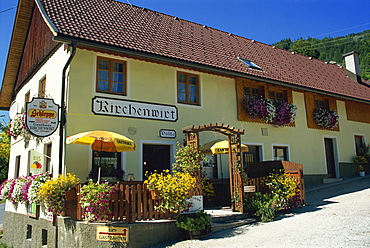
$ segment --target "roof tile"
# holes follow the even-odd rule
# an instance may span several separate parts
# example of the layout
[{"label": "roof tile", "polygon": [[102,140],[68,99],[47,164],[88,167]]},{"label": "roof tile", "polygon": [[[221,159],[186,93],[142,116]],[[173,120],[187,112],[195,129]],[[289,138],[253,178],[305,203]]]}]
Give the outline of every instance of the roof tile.
[{"label": "roof tile", "polygon": [[[346,69],[316,59],[293,53],[268,45],[205,26],[194,23],[175,17],[142,8],[111,0],[41,0],[48,16],[61,34],[101,43],[140,51],[192,62],[256,76],[323,91],[352,97],[365,100],[370,100],[370,89],[368,85],[357,83],[348,78]],[[262,70],[251,69],[238,61],[236,57],[248,59],[262,68]]]}]

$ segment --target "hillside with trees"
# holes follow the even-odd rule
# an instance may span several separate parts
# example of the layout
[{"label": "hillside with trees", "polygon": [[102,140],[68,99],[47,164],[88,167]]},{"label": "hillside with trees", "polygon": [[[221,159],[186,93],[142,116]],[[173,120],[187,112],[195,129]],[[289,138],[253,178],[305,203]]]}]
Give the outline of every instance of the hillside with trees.
[{"label": "hillside with trees", "polygon": [[273,45],[286,50],[292,51],[321,60],[345,66],[343,54],[353,51],[359,52],[360,71],[363,79],[370,80],[370,30],[367,30],[360,33],[355,33],[340,37],[333,38],[327,37],[323,39],[317,39],[313,38],[303,39],[303,38],[293,41],[289,38],[281,40]]}]

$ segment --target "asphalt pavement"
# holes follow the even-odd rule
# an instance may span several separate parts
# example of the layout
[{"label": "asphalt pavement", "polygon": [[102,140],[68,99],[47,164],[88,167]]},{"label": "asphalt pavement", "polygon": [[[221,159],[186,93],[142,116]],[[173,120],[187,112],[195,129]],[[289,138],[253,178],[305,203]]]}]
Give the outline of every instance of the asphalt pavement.
[{"label": "asphalt pavement", "polygon": [[221,247],[237,247],[250,248],[248,247],[268,248],[272,247],[277,248],[303,247],[301,248],[354,247],[358,248],[365,247],[370,247],[370,176],[347,179],[346,180],[328,185],[321,185],[307,189],[307,205],[278,215],[274,222],[264,223],[259,222],[238,227],[214,233],[210,237],[200,240],[189,240],[166,244],[157,247],[185,248],[210,247],[214,248]]}]

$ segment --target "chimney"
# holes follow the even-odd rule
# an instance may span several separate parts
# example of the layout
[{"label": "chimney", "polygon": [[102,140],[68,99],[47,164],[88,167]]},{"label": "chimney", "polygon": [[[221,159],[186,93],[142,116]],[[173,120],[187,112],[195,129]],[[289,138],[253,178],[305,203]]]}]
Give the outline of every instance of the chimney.
[{"label": "chimney", "polygon": [[358,82],[361,82],[360,71],[359,60],[358,55],[359,57],[359,53],[353,51],[343,55],[345,58],[346,69],[354,75],[350,75],[351,73],[348,74],[349,77]]}]

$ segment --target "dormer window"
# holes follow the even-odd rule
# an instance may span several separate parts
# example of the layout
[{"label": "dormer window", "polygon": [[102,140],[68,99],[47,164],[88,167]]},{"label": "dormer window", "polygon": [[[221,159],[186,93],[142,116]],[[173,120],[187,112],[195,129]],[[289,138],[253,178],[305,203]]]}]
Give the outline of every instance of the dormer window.
[{"label": "dormer window", "polygon": [[245,64],[250,68],[255,69],[262,70],[260,67],[251,61],[250,60],[239,57],[237,57],[237,59]]}]

